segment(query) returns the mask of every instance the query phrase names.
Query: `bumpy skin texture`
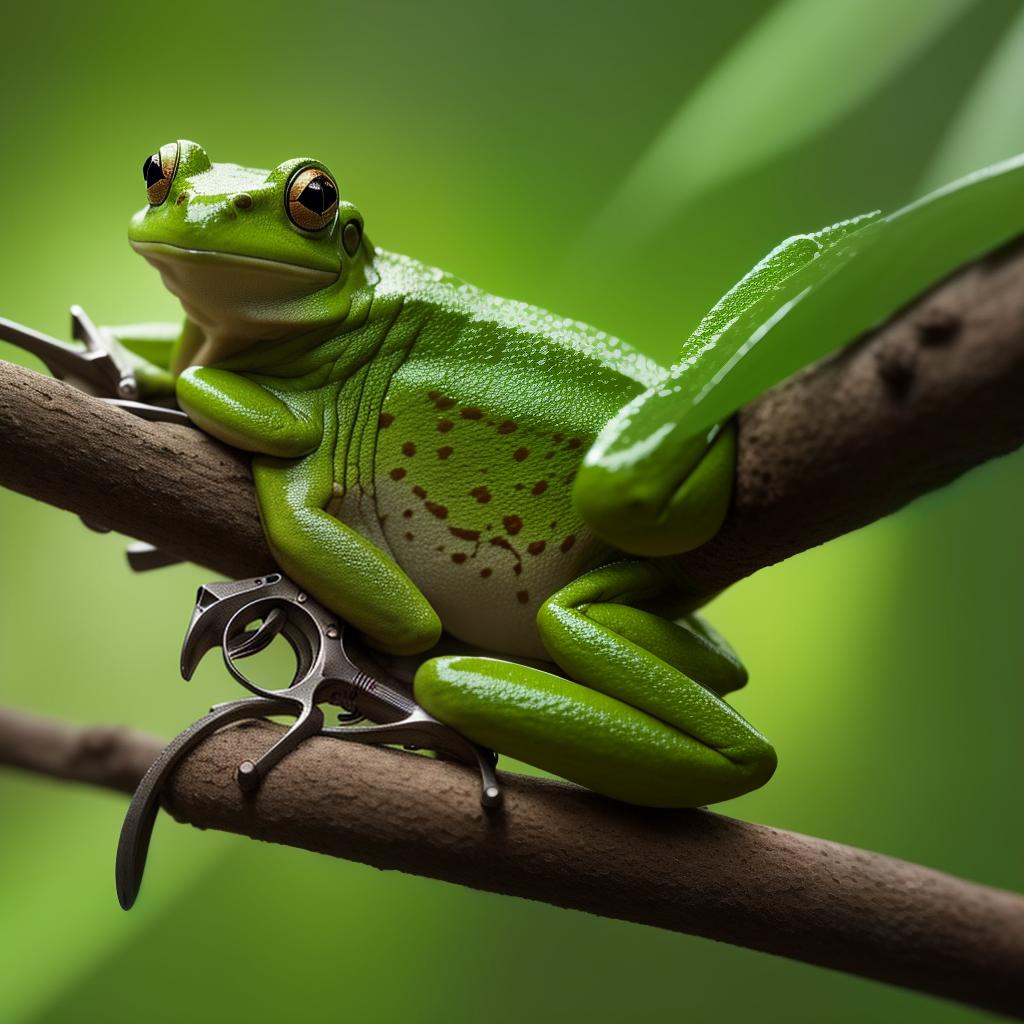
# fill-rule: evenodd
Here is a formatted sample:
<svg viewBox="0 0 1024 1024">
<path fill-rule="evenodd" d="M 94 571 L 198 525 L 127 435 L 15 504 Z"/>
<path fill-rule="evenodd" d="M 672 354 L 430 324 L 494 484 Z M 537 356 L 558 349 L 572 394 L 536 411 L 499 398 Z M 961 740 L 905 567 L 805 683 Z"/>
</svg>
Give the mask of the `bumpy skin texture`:
<svg viewBox="0 0 1024 1024">
<path fill-rule="evenodd" d="M 772 747 L 721 698 L 745 683 L 745 671 L 723 640 L 681 606 L 662 562 L 630 558 L 590 524 L 571 494 L 584 455 L 622 406 L 654 385 L 665 371 L 614 337 L 523 303 L 499 299 L 412 259 L 377 250 L 363 237 L 361 213 L 339 197 L 331 173 L 315 160 L 297 159 L 265 172 L 210 162 L 201 146 L 185 141 L 165 146 L 145 165 L 150 204 L 131 221 L 130 241 L 161 273 L 189 317 L 172 349 L 154 327 L 118 330 L 121 340 L 166 368 L 145 373 L 153 391 L 174 379 L 179 402 L 203 430 L 253 453 L 253 473 L 268 542 L 283 569 L 383 650 L 401 655 L 428 652 L 443 630 L 465 644 L 469 654 L 424 659 L 415 678 L 415 695 L 428 710 L 480 742 L 623 800 L 663 806 L 688 806 L 735 796 L 766 781 L 776 766 Z M 714 533 L 729 503 L 734 434 L 728 426 L 697 446 L 670 503 L 678 551 Z"/>
</svg>

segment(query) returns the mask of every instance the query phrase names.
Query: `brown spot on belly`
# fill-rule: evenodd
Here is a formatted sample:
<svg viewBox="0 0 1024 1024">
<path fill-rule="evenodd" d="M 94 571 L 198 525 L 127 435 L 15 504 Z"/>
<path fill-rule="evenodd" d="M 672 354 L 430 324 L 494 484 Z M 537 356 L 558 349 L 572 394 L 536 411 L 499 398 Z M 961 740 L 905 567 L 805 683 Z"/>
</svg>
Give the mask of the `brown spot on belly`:
<svg viewBox="0 0 1024 1024">
<path fill-rule="evenodd" d="M 453 428 L 454 424 L 451 420 L 443 419 L 438 421 L 437 428 L 439 432 L 445 433 L 449 431 Z"/>
<path fill-rule="evenodd" d="M 481 504 L 490 502 L 492 496 L 489 490 L 486 486 L 478 486 L 471 490 L 470 495 L 475 498 L 476 501 Z"/>
<path fill-rule="evenodd" d="M 484 416 L 483 411 L 477 407 L 465 407 L 460 412 L 461 418 L 471 420 L 479 420 Z"/>
<path fill-rule="evenodd" d="M 451 558 L 452 562 L 457 564 L 461 564 L 465 562 L 467 558 L 467 554 L 460 552 L 451 554 Z"/>
<path fill-rule="evenodd" d="M 502 521 L 505 528 L 508 533 L 513 536 L 519 533 L 523 526 L 523 522 L 521 518 L 515 515 L 504 516 Z"/>
<path fill-rule="evenodd" d="M 514 432 L 517 428 L 517 424 L 510 420 L 504 420 L 497 428 L 498 434 L 508 434 Z"/>
<path fill-rule="evenodd" d="M 411 542 L 414 538 L 414 534 L 411 532 L 406 531 L 404 535 L 406 540 Z"/>
<path fill-rule="evenodd" d="M 516 593 L 517 600 L 523 604 L 528 603 L 529 599 L 529 592 L 525 590 L 521 590 Z"/>
<path fill-rule="evenodd" d="M 449 446 L 444 446 L 436 450 L 439 459 L 446 460 L 450 457 L 454 449 Z"/>
<path fill-rule="evenodd" d="M 401 450 L 404 455 L 408 457 L 414 456 L 416 452 L 416 447 L 414 442 L 410 441 L 404 441 L 401 447 Z"/>
<path fill-rule="evenodd" d="M 577 449 L 582 446 L 582 441 L 579 437 L 574 437 L 569 439 L 567 446 L 570 449 Z"/>
<path fill-rule="evenodd" d="M 513 452 L 513 459 L 518 462 L 522 462 L 528 457 L 529 453 L 528 449 L 524 447 L 520 447 Z"/>
<path fill-rule="evenodd" d="M 575 535 L 568 535 L 562 542 L 559 549 L 564 553 L 568 552 L 574 545 L 576 540 Z"/>
<path fill-rule="evenodd" d="M 490 567 L 485 567 L 480 570 L 480 575 L 482 578 L 486 578 L 490 577 L 493 571 Z"/>
<path fill-rule="evenodd" d="M 454 536 L 460 539 L 474 542 L 480 540 L 480 532 L 475 530 L 466 529 L 458 527 L 449 527 L 449 532 Z"/>
<path fill-rule="evenodd" d="M 534 495 L 539 495 L 545 492 L 549 486 L 546 480 L 539 480 L 533 487 L 531 493 Z"/>
<path fill-rule="evenodd" d="M 389 474 L 392 480 L 399 481 L 405 477 L 407 472 L 403 467 L 396 467 L 391 470 Z"/>
<path fill-rule="evenodd" d="M 417 497 L 421 499 L 425 499 L 427 494 L 426 490 L 422 486 L 418 485 L 414 485 L 412 489 L 412 493 Z"/>
<path fill-rule="evenodd" d="M 402 514 L 404 518 L 412 518 L 414 513 L 412 509 L 405 509 Z"/>
<path fill-rule="evenodd" d="M 546 549 L 546 542 L 542 540 L 529 542 L 527 549 L 529 554 L 535 556 L 539 555 Z"/>
<path fill-rule="evenodd" d="M 514 557 L 516 561 L 513 566 L 513 572 L 517 575 L 521 574 L 522 570 L 522 560 L 520 554 L 512 544 L 504 537 L 498 536 L 490 539 L 489 543 L 493 546 L 509 551 Z"/>
<path fill-rule="evenodd" d="M 381 429 L 386 429 L 393 423 L 395 418 L 393 414 L 384 412 L 379 415 L 378 420 L 378 427 Z"/>
<path fill-rule="evenodd" d="M 445 519 L 448 515 L 448 510 L 446 506 L 430 501 L 426 501 L 425 506 L 429 512 L 439 519 Z"/>
</svg>

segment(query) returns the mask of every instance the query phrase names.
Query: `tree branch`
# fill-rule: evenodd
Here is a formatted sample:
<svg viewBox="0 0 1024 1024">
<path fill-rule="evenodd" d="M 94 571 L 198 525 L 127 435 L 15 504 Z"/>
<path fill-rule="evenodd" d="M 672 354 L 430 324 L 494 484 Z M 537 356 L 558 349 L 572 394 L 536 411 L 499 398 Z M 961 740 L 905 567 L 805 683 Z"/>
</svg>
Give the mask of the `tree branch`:
<svg viewBox="0 0 1024 1024">
<path fill-rule="evenodd" d="M 723 527 L 709 543 L 677 560 L 694 593 L 710 595 L 762 568 L 886 516 L 922 494 L 946 484 L 974 466 L 1024 444 L 1024 244 L 1023 239 L 956 274 L 879 328 L 832 358 L 807 369 L 761 397 L 741 412 L 734 504 Z"/>
<path fill-rule="evenodd" d="M 321 737 L 308 741 L 271 772 L 256 795 L 245 796 L 235 782 L 236 765 L 270 747 L 282 727 L 260 722 L 225 729 L 200 746 L 180 767 L 168 791 L 168 808 L 180 821 L 487 890 L 711 938 L 893 983 L 1000 1012 L 1024 1016 L 1024 899 L 888 857 L 703 811 L 655 811 L 622 805 L 568 784 L 503 774 L 504 806 L 496 816 L 481 811 L 475 772 L 464 767 L 392 750 L 364 747 Z M 158 739 L 120 729 L 81 729 L 19 713 L 0 711 L 0 763 L 127 790 L 163 746 Z"/>
<path fill-rule="evenodd" d="M 273 771 L 256 797 L 243 798 L 234 780 L 237 763 L 268 747 L 279 727 L 266 723 L 228 729 L 207 741 L 186 761 L 171 787 L 170 807 L 181 820 L 496 891 L 728 941 L 1024 1016 L 1024 900 L 892 859 L 699 811 L 659 812 L 626 807 L 564 784 L 505 776 L 506 809 L 492 820 L 479 811 L 472 774 L 455 765 L 320 738 L 307 742 Z M 798 375 L 742 411 L 735 500 L 722 531 L 706 546 L 678 560 L 695 593 L 711 594 L 766 565 L 868 523 L 989 458 L 1017 448 L 1024 438 L 1024 248 L 1020 243 L 961 272 L 847 351 Z M 246 458 L 187 428 L 141 422 L 46 377 L 0 363 L 0 483 L 234 577 L 257 575 L 273 566 L 258 519 Z M 158 741 L 116 731 L 89 734 L 10 715 L 0 729 L 0 759 L 33 770 L 128 788 L 158 748 Z"/>
</svg>

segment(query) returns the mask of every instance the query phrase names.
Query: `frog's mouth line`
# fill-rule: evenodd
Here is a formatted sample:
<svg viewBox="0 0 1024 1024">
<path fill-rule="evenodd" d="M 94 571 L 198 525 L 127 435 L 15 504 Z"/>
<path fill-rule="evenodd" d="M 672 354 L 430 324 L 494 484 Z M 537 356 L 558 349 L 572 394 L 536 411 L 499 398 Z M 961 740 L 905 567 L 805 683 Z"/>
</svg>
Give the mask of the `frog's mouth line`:
<svg viewBox="0 0 1024 1024">
<path fill-rule="evenodd" d="M 262 274 L 271 273 L 305 282 L 314 287 L 324 287 L 337 280 L 340 270 L 333 272 L 320 269 L 266 258 L 249 256 L 216 250 L 203 250 L 186 248 L 169 243 L 129 240 L 133 249 L 151 261 L 157 263 L 167 259 L 233 267 L 243 270 L 248 269 Z"/>
</svg>

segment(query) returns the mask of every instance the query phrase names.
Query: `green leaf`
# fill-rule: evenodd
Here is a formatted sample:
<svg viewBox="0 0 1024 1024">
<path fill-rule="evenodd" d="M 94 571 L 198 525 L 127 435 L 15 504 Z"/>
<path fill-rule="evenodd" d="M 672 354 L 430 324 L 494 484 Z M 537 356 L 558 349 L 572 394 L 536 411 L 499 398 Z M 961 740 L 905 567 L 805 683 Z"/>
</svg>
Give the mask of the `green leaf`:
<svg viewBox="0 0 1024 1024">
<path fill-rule="evenodd" d="M 889 316 L 955 270 L 1024 232 L 1024 153 L 952 183 L 855 233 L 848 246 L 840 245 L 789 278 L 773 296 L 751 310 L 723 332 L 707 358 L 718 364 L 709 382 L 687 398 L 691 406 L 683 413 L 682 428 L 690 437 L 703 432 L 776 383 L 885 321 Z"/>
</svg>

